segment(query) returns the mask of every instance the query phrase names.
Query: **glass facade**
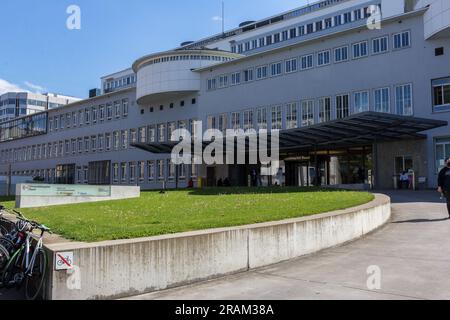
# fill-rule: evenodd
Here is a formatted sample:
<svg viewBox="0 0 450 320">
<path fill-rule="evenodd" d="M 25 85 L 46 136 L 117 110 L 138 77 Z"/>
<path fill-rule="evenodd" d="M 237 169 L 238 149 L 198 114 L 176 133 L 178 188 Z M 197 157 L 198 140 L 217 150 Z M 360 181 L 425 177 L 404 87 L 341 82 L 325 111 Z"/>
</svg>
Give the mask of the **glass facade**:
<svg viewBox="0 0 450 320">
<path fill-rule="evenodd" d="M 39 114 L 33 115 L 10 121 L 0 124 L 0 142 L 3 142 L 18 139 L 39 135 L 46 134 L 47 132 L 47 126 L 48 114 L 46 113 Z"/>
</svg>

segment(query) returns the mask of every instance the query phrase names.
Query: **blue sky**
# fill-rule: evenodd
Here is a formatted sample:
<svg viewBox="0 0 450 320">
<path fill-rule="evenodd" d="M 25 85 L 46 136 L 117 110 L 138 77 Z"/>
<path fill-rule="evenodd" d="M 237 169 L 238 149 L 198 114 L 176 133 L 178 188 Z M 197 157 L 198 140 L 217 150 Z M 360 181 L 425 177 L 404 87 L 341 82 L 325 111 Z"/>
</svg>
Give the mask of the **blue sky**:
<svg viewBox="0 0 450 320">
<path fill-rule="evenodd" d="M 167 0 L 163 1 L 141 0 L 1 0 L 2 15 L 0 21 L 0 35 L 3 44 L 0 54 L 0 92 L 22 89 L 34 92 L 53 92 L 82 97 L 86 97 L 90 88 L 99 87 L 101 76 L 130 67 L 134 60 L 144 55 L 173 48 L 183 41 L 198 39 L 221 32 L 221 0 Z M 236 27 L 241 21 L 256 20 L 304 5 L 307 0 L 225 0 L 226 12 L 225 25 L 227 29 Z M 69 16 L 66 12 L 67 7 L 73 4 L 81 7 L 81 30 L 67 30 L 66 21 Z"/>
</svg>

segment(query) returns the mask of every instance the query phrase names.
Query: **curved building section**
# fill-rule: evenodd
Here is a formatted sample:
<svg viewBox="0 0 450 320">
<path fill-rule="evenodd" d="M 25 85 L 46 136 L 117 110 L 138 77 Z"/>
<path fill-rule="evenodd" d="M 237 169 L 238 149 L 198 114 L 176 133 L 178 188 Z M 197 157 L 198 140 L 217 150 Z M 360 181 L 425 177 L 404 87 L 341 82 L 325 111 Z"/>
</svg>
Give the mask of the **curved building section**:
<svg viewBox="0 0 450 320">
<path fill-rule="evenodd" d="M 430 5 L 429 10 L 426 12 L 424 17 L 425 39 L 429 39 L 444 38 L 450 37 L 450 1 L 446 0 L 423 0 L 423 5 Z"/>
<path fill-rule="evenodd" d="M 138 104 L 147 104 L 166 97 L 181 96 L 195 92 L 200 90 L 201 83 L 200 74 L 192 71 L 193 70 L 210 66 L 236 59 L 243 56 L 225 51 L 211 50 L 175 50 L 167 52 L 146 56 L 136 61 L 133 65 L 133 69 L 137 76 L 137 100 Z"/>
</svg>

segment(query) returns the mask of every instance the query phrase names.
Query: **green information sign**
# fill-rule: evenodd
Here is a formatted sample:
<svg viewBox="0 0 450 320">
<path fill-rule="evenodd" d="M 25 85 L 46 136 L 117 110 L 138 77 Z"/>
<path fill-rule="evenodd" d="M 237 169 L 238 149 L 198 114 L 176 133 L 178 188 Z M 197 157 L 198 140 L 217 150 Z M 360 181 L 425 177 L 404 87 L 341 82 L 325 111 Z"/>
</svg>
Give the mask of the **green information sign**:
<svg viewBox="0 0 450 320">
<path fill-rule="evenodd" d="M 46 196 L 77 197 L 83 196 L 96 197 L 111 197 L 111 186 L 102 186 L 80 185 L 62 185 L 40 184 L 23 184 L 21 187 L 21 196 Z"/>
</svg>

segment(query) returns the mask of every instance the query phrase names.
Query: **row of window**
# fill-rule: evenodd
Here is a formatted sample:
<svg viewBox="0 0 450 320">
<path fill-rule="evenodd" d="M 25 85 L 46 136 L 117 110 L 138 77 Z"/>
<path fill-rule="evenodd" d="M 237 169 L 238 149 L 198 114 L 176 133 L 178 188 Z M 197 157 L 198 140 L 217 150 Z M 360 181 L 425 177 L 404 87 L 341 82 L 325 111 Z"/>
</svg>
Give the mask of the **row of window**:
<svg viewBox="0 0 450 320">
<path fill-rule="evenodd" d="M 181 181 L 185 181 L 189 178 L 195 180 L 198 173 L 198 165 L 194 164 L 190 165 L 174 165 L 169 158 L 160 160 L 140 161 L 113 163 L 111 169 L 112 182 L 115 184 L 152 183 L 164 181 L 174 181 L 177 177 Z M 11 172 L 13 176 L 25 176 L 40 177 L 44 182 L 53 183 L 57 182 L 57 170 L 53 168 L 51 169 L 46 169 L 15 171 Z M 89 166 L 77 166 L 76 169 L 75 183 L 82 184 L 87 184 L 89 180 Z M 178 170 L 178 175 L 175 171 Z M 7 175 L 6 171 L 4 174 Z"/>
<path fill-rule="evenodd" d="M 186 129 L 190 131 L 194 138 L 200 130 L 197 125 L 197 120 L 181 120 L 165 123 L 141 127 L 137 129 L 123 130 L 69 139 L 63 141 L 59 141 L 12 149 L 7 149 L 0 152 L 1 163 L 39 160 L 57 158 L 79 154 L 95 153 L 124 150 L 130 148 L 133 143 L 145 143 L 166 142 L 170 140 L 173 132 L 177 129 Z"/>
<path fill-rule="evenodd" d="M 197 60 L 210 61 L 225 62 L 233 60 L 233 58 L 214 55 L 189 55 L 183 54 L 185 55 L 172 55 L 163 57 L 159 57 L 148 61 L 143 65 L 150 65 L 168 62 L 179 61 Z"/>
<path fill-rule="evenodd" d="M 121 78 L 112 80 L 110 81 L 106 81 L 104 84 L 104 91 L 114 90 L 119 88 L 123 88 L 131 85 L 136 83 L 136 77 L 133 73 L 133 75 L 129 75 Z"/>
<path fill-rule="evenodd" d="M 240 43 L 231 45 L 231 51 L 234 53 L 242 53 L 269 46 L 285 41 L 305 36 L 311 34 L 343 25 L 353 22 L 367 19 L 371 14 L 369 7 L 365 7 L 343 13 L 332 17 L 328 17 L 317 21 L 292 27 L 269 35 L 263 36 Z"/>
<path fill-rule="evenodd" d="M 374 111 L 388 113 L 394 112 L 400 115 L 413 115 L 412 84 L 395 85 L 395 111 L 391 110 L 391 87 L 378 88 L 368 92 L 368 90 L 356 92 L 352 94 L 343 94 L 334 96 L 276 105 L 226 114 L 212 115 L 207 118 L 207 129 L 217 129 L 223 132 L 228 129 L 238 130 L 241 129 L 245 130 L 254 129 L 258 130 L 263 129 L 279 130 L 303 127 L 332 120 L 345 118 L 352 114 L 371 110 Z"/>
<path fill-rule="evenodd" d="M 65 114 L 49 117 L 49 132 L 60 130 L 67 128 L 73 128 L 85 125 L 96 124 L 96 123 L 119 118 L 127 118 L 129 111 L 129 104 L 128 99 L 124 99 L 113 103 L 108 103 L 104 105 L 96 106 L 77 111 L 69 112 Z"/>
<path fill-rule="evenodd" d="M 157 181 L 173 181 L 177 178 L 182 181 L 188 179 L 186 178 L 196 179 L 198 173 L 197 164 L 187 165 L 183 164 L 178 166 L 172 163 L 171 159 L 162 159 L 160 160 L 113 163 L 112 166 L 112 177 L 113 183 L 144 183 L 148 182 L 151 183 Z"/>
<path fill-rule="evenodd" d="M 349 44 L 337 48 L 320 51 L 315 54 L 309 54 L 288 59 L 283 62 L 281 61 L 275 62 L 268 65 L 264 65 L 228 74 L 224 74 L 207 80 L 207 90 L 214 90 L 249 82 L 282 75 L 283 73 L 288 74 L 296 72 L 329 65 L 333 62 L 338 63 L 349 61 L 351 59 L 359 59 L 369 56 L 369 41 L 365 40 L 351 45 L 351 53 Z M 397 50 L 410 47 L 411 43 L 410 31 L 403 31 L 392 36 L 392 47 Z M 389 52 L 389 35 L 384 36 L 372 39 L 371 44 L 372 55 Z"/>
</svg>

